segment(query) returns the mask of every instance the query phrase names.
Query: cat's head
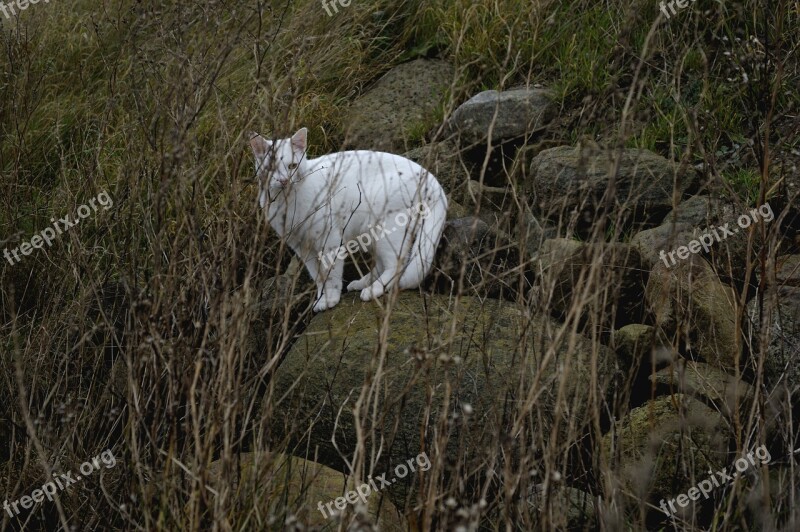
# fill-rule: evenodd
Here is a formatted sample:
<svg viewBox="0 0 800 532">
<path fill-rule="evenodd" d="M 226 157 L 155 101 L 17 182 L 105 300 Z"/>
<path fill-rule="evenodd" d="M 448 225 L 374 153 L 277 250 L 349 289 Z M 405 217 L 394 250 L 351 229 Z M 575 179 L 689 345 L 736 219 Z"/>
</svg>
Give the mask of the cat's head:
<svg viewBox="0 0 800 532">
<path fill-rule="evenodd" d="M 269 189 L 281 189 L 289 187 L 294 183 L 300 180 L 305 174 L 307 139 L 307 128 L 301 128 L 290 138 L 280 139 L 273 142 L 257 134 L 252 134 L 250 142 L 255 158 L 256 175 L 259 182 L 260 193 L 259 200 L 261 207 L 265 207 Z"/>
</svg>

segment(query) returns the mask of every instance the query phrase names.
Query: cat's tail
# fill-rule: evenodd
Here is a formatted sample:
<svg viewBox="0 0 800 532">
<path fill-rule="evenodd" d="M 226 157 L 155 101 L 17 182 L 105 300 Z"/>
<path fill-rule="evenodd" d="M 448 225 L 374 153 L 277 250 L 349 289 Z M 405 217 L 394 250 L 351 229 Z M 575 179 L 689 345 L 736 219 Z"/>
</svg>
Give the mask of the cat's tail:
<svg viewBox="0 0 800 532">
<path fill-rule="evenodd" d="M 418 219 L 415 237 L 409 255 L 406 266 L 398 281 L 400 289 L 416 288 L 420 285 L 429 272 L 432 266 L 445 223 L 448 204 L 445 193 L 437 183 L 436 190 L 429 190 L 427 204 L 427 215 Z"/>
</svg>

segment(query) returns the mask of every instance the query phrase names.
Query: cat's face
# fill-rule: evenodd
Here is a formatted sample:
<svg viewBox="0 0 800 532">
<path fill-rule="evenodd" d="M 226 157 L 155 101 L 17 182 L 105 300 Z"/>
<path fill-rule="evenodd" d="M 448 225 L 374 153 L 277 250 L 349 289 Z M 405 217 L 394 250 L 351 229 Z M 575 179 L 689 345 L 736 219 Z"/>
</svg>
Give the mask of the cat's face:
<svg viewBox="0 0 800 532">
<path fill-rule="evenodd" d="M 269 189 L 284 189 L 301 179 L 304 174 L 305 155 L 307 144 L 307 128 L 301 128 L 292 137 L 275 141 L 270 141 L 257 134 L 249 140 L 255 157 L 256 176 L 259 182 L 259 203 L 263 209 L 266 205 L 269 194 Z"/>
</svg>

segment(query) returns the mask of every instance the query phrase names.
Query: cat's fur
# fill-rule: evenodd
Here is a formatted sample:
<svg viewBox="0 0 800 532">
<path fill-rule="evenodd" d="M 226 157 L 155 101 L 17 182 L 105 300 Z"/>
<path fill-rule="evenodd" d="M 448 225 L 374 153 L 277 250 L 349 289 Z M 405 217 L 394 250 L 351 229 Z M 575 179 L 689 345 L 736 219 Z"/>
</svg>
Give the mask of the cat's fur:
<svg viewBox="0 0 800 532">
<path fill-rule="evenodd" d="M 266 211 L 270 224 L 300 258 L 317 285 L 317 298 L 313 311 L 323 311 L 336 305 L 341 297 L 343 260 L 321 261 L 321 257 L 367 233 L 375 234 L 375 227 L 381 226 L 385 234 L 367 246 L 377 266 L 362 279 L 349 283 L 347 291 L 360 290 L 361 299 L 365 301 L 382 296 L 395 282 L 402 289 L 418 287 L 430 270 L 445 221 L 447 201 L 444 191 L 434 176 L 415 162 L 394 154 L 370 151 L 346 151 L 310 159 L 305 156 L 307 147 L 307 130 L 303 127 L 290 138 L 271 141 L 255 134 L 249 141 L 255 156 L 256 174 L 259 181 L 259 204 Z M 410 216 L 406 224 L 398 225 L 396 218 L 400 212 L 423 214 Z"/>
</svg>

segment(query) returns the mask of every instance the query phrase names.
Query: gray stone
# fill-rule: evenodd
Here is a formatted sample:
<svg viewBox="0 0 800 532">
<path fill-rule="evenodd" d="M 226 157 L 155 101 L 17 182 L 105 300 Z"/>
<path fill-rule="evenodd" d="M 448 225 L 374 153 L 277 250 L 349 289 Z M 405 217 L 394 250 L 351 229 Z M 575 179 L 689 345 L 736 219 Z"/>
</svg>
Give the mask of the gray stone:
<svg viewBox="0 0 800 532">
<path fill-rule="evenodd" d="M 233 455 L 234 461 L 227 463 L 220 459 L 211 463 L 208 469 L 209 485 L 217 493 L 228 491 L 238 512 L 231 514 L 244 518 L 235 529 L 248 529 L 247 518 L 256 507 L 264 518 L 274 517 L 280 522 L 289 522 L 316 530 L 335 527 L 342 521 L 348 525 L 347 530 L 371 530 L 375 526 L 380 530 L 405 531 L 408 526 L 402 515 L 382 493 L 370 493 L 363 508 L 359 499 L 356 504 L 348 504 L 344 511 L 340 511 L 332 504 L 330 508 L 336 513 L 323 515 L 318 508 L 318 503 L 326 504 L 346 494 L 365 482 L 366 478 L 358 480 L 315 462 L 280 453 L 260 452 L 246 452 Z"/>
<path fill-rule="evenodd" d="M 779 286 L 785 286 L 800 287 L 800 255 L 784 255 L 777 259 L 776 281 Z"/>
<path fill-rule="evenodd" d="M 735 211 L 733 205 L 716 198 L 704 195 L 697 195 L 683 201 L 674 209 L 667 214 L 662 222 L 663 224 L 674 223 L 679 224 L 684 223 L 694 227 L 704 227 L 717 224 L 722 221 L 734 221 L 736 217 Z"/>
<path fill-rule="evenodd" d="M 651 268 L 661 261 L 668 265 L 672 264 L 671 259 L 668 254 L 676 248 L 686 244 L 694 238 L 692 231 L 693 226 L 684 222 L 674 224 L 666 223 L 657 227 L 638 232 L 631 240 L 631 244 L 638 250 L 642 257 L 644 265 Z M 663 250 L 664 256 L 660 255 Z"/>
<path fill-rule="evenodd" d="M 737 345 L 736 311 L 735 304 L 738 296 L 731 287 L 723 284 L 708 263 L 700 257 L 692 256 L 669 269 L 661 261 L 652 268 L 644 295 L 653 314 L 658 332 L 673 341 L 673 347 L 679 347 L 685 341 L 687 349 L 702 357 L 711 365 L 727 370 L 734 370 L 740 357 Z"/>
<path fill-rule="evenodd" d="M 430 144 L 415 148 L 406 152 L 403 156 L 420 164 L 435 176 L 446 192 L 450 193 L 459 192 L 466 184 L 470 178 L 469 170 L 462 159 L 458 148 L 454 142 L 447 140 Z"/>
<path fill-rule="evenodd" d="M 614 332 L 614 344 L 616 353 L 625 361 L 627 367 L 634 367 L 642 363 L 649 363 L 652 350 L 655 346 L 655 330 L 652 326 L 641 324 L 629 324 Z"/>
<path fill-rule="evenodd" d="M 674 498 L 707 477 L 709 469 L 716 471 L 729 465 L 730 459 L 727 454 L 729 431 L 724 417 L 698 400 L 681 393 L 657 398 L 631 410 L 616 426 L 602 437 L 604 450 L 618 465 L 615 476 L 624 488 L 620 491 L 630 496 L 634 505 L 639 508 L 643 501 L 648 501 L 657 507 L 660 500 Z M 689 515 L 695 510 L 690 506 L 679 510 Z"/>
<path fill-rule="evenodd" d="M 650 381 L 660 386 L 672 393 L 681 393 L 693 396 L 704 401 L 717 411 L 728 417 L 737 416 L 745 416 L 750 402 L 754 396 L 754 390 L 751 385 L 725 372 L 706 364 L 682 359 L 676 363 L 664 368 L 649 376 Z"/>
<path fill-rule="evenodd" d="M 550 92 L 543 89 L 515 89 L 502 92 L 490 90 L 479 93 L 458 107 L 448 122 L 449 132 L 458 136 L 461 146 L 486 142 L 491 130 L 492 144 L 497 144 L 501 141 L 525 136 L 546 125 L 556 115 Z"/>
<path fill-rule="evenodd" d="M 673 206 L 673 196 L 683 197 L 694 185 L 695 175 L 693 171 L 685 172 L 676 164 L 646 150 L 637 149 L 605 150 L 594 147 L 576 148 L 565 146 L 542 151 L 532 160 L 530 172 L 532 189 L 539 211 L 552 220 L 568 219 L 585 232 L 601 220 L 597 217 L 606 206 L 606 227 L 656 225 Z"/>
</svg>

